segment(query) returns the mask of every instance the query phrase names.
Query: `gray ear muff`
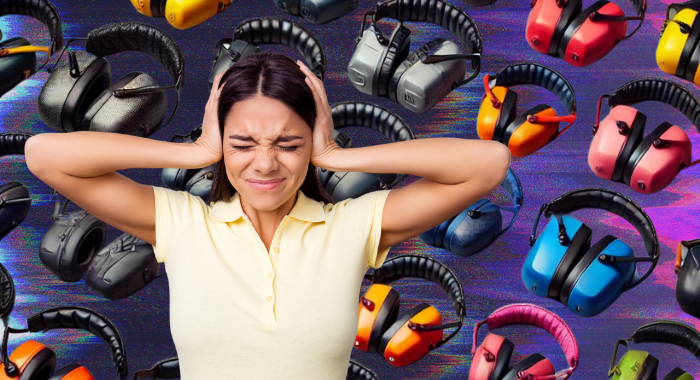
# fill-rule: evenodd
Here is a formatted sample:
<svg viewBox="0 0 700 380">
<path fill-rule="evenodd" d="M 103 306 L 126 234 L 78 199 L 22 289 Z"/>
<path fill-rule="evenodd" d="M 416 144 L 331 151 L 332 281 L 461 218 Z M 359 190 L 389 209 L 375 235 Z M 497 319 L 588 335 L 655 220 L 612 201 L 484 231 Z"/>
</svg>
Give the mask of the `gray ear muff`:
<svg viewBox="0 0 700 380">
<path fill-rule="evenodd" d="M 75 282 L 81 279 L 87 270 L 96 252 L 106 242 L 107 228 L 105 223 L 83 210 L 74 211 L 68 214 L 64 213 L 67 204 L 67 200 L 61 212 L 55 212 L 53 217 L 54 223 L 43 237 L 39 249 L 39 256 L 42 263 L 47 269 L 60 279 L 67 282 Z"/>
<path fill-rule="evenodd" d="M 213 164 L 199 170 L 191 179 L 187 181 L 186 187 L 186 191 L 193 195 L 198 196 L 203 199 L 205 203 L 209 203 L 214 174 L 216 168 L 218 163 Z"/>
<path fill-rule="evenodd" d="M 249 55 L 256 53 L 261 52 L 260 48 L 254 44 L 249 43 L 242 40 L 232 40 L 231 38 L 227 38 L 218 41 L 215 48 L 216 52 L 215 59 L 210 72 L 209 81 L 209 89 L 212 89 L 216 76 L 226 71 L 239 60 Z"/>
<path fill-rule="evenodd" d="M 273 0 L 279 9 L 288 14 L 296 16 L 301 16 L 301 0 Z"/>
<path fill-rule="evenodd" d="M 164 186 L 173 190 L 180 191 L 185 191 L 187 182 L 198 172 L 201 170 L 199 169 L 191 169 L 169 168 L 164 168 L 161 177 L 161 181 Z"/>
<path fill-rule="evenodd" d="M 99 295 L 109 300 L 123 299 L 137 292 L 146 286 L 158 275 L 159 267 L 152 246 L 144 241 L 125 233 L 97 253 L 91 263 L 86 276 L 86 283 Z"/>
<path fill-rule="evenodd" d="M 397 177 L 395 174 L 381 174 L 357 172 L 334 172 L 330 177 L 325 187 L 327 192 L 335 202 L 350 198 L 356 198 L 373 191 L 388 189 L 388 185 L 393 183 Z"/>
<path fill-rule="evenodd" d="M 18 182 L 10 182 L 0 186 L 0 240 L 8 234 L 24 221 L 30 209 L 31 199 L 27 188 L 22 184 Z"/>
<path fill-rule="evenodd" d="M 167 99 L 164 92 L 159 91 L 119 98 L 113 95 L 114 91 L 121 88 L 130 89 L 157 86 L 157 82 L 147 74 L 136 72 L 128 75 L 113 83 L 107 91 L 102 92 L 86 110 L 84 116 L 82 124 L 82 130 L 118 133 L 146 137 L 150 135 L 152 130 L 159 126 L 164 119 L 167 111 Z"/>
<path fill-rule="evenodd" d="M 410 30 L 400 23 L 394 30 L 387 46 L 384 50 L 379 69 L 376 73 L 375 87 L 372 95 L 387 97 L 389 96 L 389 83 L 394 72 L 399 65 L 408 57 L 410 50 Z"/>
<path fill-rule="evenodd" d="M 387 48 L 379 42 L 375 33 L 375 26 L 370 25 L 368 29 L 364 31 L 348 64 L 348 78 L 355 88 L 361 92 L 368 95 L 376 95 L 374 92 L 376 80 L 375 81 L 376 73 L 379 69 L 383 50 Z"/>
<path fill-rule="evenodd" d="M 0 58 L 0 96 L 9 91 L 35 72 L 37 59 L 35 53 L 25 53 L 6 56 Z M 31 45 L 28 41 L 22 38 L 17 37 L 0 43 L 0 49 Z"/>
<path fill-rule="evenodd" d="M 108 88 L 111 82 L 111 70 L 108 62 L 104 59 L 95 57 L 83 51 L 73 52 L 79 68 L 79 75 L 71 76 L 68 59 L 63 59 L 51 73 L 39 95 L 37 105 L 38 112 L 42 121 L 57 132 L 72 132 L 78 130 L 81 123 L 81 108 L 83 112 L 103 92 Z"/>
</svg>

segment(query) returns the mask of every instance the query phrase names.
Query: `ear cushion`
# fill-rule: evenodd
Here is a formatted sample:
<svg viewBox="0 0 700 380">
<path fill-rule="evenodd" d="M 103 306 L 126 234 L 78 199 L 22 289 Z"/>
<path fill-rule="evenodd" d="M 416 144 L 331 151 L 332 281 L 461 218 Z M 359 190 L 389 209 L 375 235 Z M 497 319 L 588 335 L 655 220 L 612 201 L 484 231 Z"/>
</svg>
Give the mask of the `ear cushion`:
<svg viewBox="0 0 700 380">
<path fill-rule="evenodd" d="M 496 123 L 495 124 L 492 140 L 501 142 L 507 145 L 507 141 L 503 140 L 506 128 L 515 120 L 516 116 L 517 104 L 518 96 L 516 92 L 509 89 L 507 89 L 501 105 L 500 114 Z"/>
<path fill-rule="evenodd" d="M 509 367 L 511 356 L 514 350 L 514 344 L 507 339 L 493 333 L 489 333 L 477 349 L 473 357 L 468 380 L 500 380 Z"/>
<path fill-rule="evenodd" d="M 559 122 L 545 123 L 530 123 L 527 120 L 530 115 L 536 116 L 553 117 L 557 116 L 556 111 L 548 105 L 541 104 L 528 110 L 513 120 L 506 128 L 502 140 L 502 142 L 508 146 L 513 156 L 518 157 L 522 157 L 535 152 L 549 143 L 558 131 Z"/>
<path fill-rule="evenodd" d="M 377 352 L 382 335 L 397 319 L 400 306 L 400 294 L 388 285 L 380 284 L 373 284 L 367 291 L 364 296 L 360 299 L 358 317 L 359 321 L 358 326 L 358 330 L 355 342 L 355 347 L 363 351 L 372 352 Z"/>
<path fill-rule="evenodd" d="M 15 290 L 14 283 L 12 277 L 7 269 L 0 263 L 0 319 L 10 315 L 15 303 Z"/>
<path fill-rule="evenodd" d="M 556 373 L 554 367 L 550 360 L 538 353 L 536 353 L 517 363 L 503 376 L 502 380 L 515 380 L 536 377 L 552 376 Z"/>
<path fill-rule="evenodd" d="M 0 96 L 9 91 L 21 82 L 26 79 L 36 71 L 36 53 L 25 53 L 21 54 L 15 54 L 4 57 L 0 56 Z M 6 41 L 0 42 L 0 49 L 31 45 L 28 41 L 22 38 L 18 37 Z"/>
<path fill-rule="evenodd" d="M 53 374 L 48 380 L 94 380 L 93 376 L 87 369 L 81 365 L 76 363 L 72 363 L 60 369 Z"/>
<path fill-rule="evenodd" d="M 0 185 L 0 199 L 7 201 L 23 199 L 29 199 L 26 201 L 0 204 L 0 239 L 3 238 L 12 231 L 24 221 L 29 212 L 31 205 L 30 195 L 27 188 L 23 184 L 14 181 Z"/>
<path fill-rule="evenodd" d="M 55 353 L 49 348 L 35 341 L 29 340 L 18 347 L 11 353 L 9 359 L 20 371 L 20 380 L 40 380 L 47 379 L 53 372 L 56 366 L 57 359 Z"/>
<path fill-rule="evenodd" d="M 590 248 L 592 231 L 586 224 L 582 224 L 575 233 L 568 246 L 564 255 L 558 265 L 550 282 L 547 296 L 556 300 L 560 299 L 563 284 L 573 268 L 581 259 Z M 567 235 L 569 234 L 567 229 Z"/>
<path fill-rule="evenodd" d="M 390 39 L 389 44 L 385 49 L 385 54 L 381 62 L 380 68 L 377 72 L 376 85 L 375 89 L 378 96 L 389 97 L 389 82 L 394 72 L 401 63 L 408 57 L 410 49 L 410 30 L 402 25 L 395 28 Z"/>
<path fill-rule="evenodd" d="M 552 56 L 559 56 L 559 49 L 562 37 L 574 18 L 582 13 L 582 0 L 568 0 L 561 11 L 561 15 L 558 20 L 550 41 L 548 48 L 548 54 Z M 549 5 L 559 8 L 556 4 L 556 0 L 550 0 L 553 4 Z"/>
<path fill-rule="evenodd" d="M 672 127 L 672 123 L 664 122 L 647 135 L 632 153 L 624 168 L 622 179 L 623 183 L 630 184 L 630 180 L 634 169 L 645 153 L 652 149 L 653 143 L 655 139 L 659 138 Z"/>
<path fill-rule="evenodd" d="M 565 32 L 559 45 L 559 56 L 571 64 L 578 67 L 585 66 L 597 61 L 607 54 L 620 41 L 624 38 L 627 30 L 627 21 L 592 21 L 589 16 L 594 12 L 610 16 L 621 17 L 625 15 L 621 8 L 616 4 L 601 0 L 586 8 L 574 19 Z"/>
<path fill-rule="evenodd" d="M 147 74 L 137 72 L 129 74 L 112 84 L 109 89 L 100 94 L 85 111 L 81 130 L 128 134 L 143 137 L 147 137 L 156 131 L 165 117 L 167 109 L 167 99 L 165 93 L 160 91 L 119 98 L 113 95 L 114 90 L 123 88 L 132 89 L 153 86 L 158 86 L 154 79 Z"/>
<path fill-rule="evenodd" d="M 398 367 L 406 366 L 415 362 L 427 354 L 442 339 L 443 334 L 442 330 L 423 331 L 414 331 L 409 326 L 409 322 L 415 323 L 426 326 L 436 326 L 441 324 L 442 320 L 440 314 L 437 309 L 425 303 L 421 303 L 410 310 L 399 318 L 383 333 L 378 351 L 392 365 Z"/>
<path fill-rule="evenodd" d="M 562 285 L 560 293 L 560 301 L 567 306 L 570 293 L 576 283 L 583 273 L 605 248 L 616 239 L 611 235 L 607 235 L 591 247 L 590 246 L 590 233 L 589 236 L 589 250 L 588 247 L 574 264 L 565 278 Z"/>
<path fill-rule="evenodd" d="M 616 106 L 619 107 L 625 107 L 630 108 L 635 111 L 634 114 L 634 118 L 631 124 L 627 124 L 630 128 L 628 137 L 626 139 L 617 159 L 616 158 L 613 174 L 611 179 L 615 181 L 621 181 L 624 169 L 629 161 L 631 156 L 639 145 L 641 143 L 644 132 L 646 121 L 646 115 L 627 106 Z"/>
<path fill-rule="evenodd" d="M 150 0 L 151 7 L 151 13 L 152 17 L 155 17 L 160 18 L 165 17 L 165 7 L 168 0 Z"/>
</svg>

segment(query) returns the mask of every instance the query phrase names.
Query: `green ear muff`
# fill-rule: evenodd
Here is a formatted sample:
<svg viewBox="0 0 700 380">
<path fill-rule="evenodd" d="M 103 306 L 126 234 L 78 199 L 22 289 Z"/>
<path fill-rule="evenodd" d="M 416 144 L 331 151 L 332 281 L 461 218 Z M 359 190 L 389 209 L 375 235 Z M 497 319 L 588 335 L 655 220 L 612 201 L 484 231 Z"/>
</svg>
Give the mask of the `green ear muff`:
<svg viewBox="0 0 700 380">
<path fill-rule="evenodd" d="M 620 360 L 615 368 L 614 366 L 612 380 L 631 380 L 652 379 L 656 379 L 656 373 L 658 365 L 658 359 L 645 351 L 633 350 L 628 350 Z"/>
<path fill-rule="evenodd" d="M 675 367 L 663 380 L 694 380 L 694 378 L 689 374 L 679 367 Z"/>
</svg>

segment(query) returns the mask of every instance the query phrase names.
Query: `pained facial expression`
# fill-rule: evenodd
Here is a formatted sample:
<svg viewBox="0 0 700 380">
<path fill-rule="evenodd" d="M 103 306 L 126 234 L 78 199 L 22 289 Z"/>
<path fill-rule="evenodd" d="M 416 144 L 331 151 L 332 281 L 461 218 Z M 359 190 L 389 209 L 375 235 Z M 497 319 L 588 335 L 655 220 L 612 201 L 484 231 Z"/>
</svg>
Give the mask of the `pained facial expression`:
<svg viewBox="0 0 700 380">
<path fill-rule="evenodd" d="M 312 147 L 312 131 L 303 119 L 290 108 L 280 101 L 260 95 L 235 103 L 226 117 L 223 138 L 223 153 L 228 179 L 246 203 L 261 211 L 274 210 L 295 195 L 303 182 L 307 173 Z"/>
</svg>

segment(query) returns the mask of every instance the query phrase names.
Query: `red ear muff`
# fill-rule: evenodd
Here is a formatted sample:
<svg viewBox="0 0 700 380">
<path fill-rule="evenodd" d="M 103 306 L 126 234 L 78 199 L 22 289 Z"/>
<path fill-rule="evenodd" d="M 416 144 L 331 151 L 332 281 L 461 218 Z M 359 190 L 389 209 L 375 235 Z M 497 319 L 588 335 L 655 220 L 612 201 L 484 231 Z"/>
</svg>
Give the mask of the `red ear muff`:
<svg viewBox="0 0 700 380">
<path fill-rule="evenodd" d="M 373 284 L 360 300 L 358 315 L 359 323 L 355 343 L 355 347 L 360 350 L 368 352 L 377 352 L 382 335 L 397 319 L 400 306 L 400 300 L 399 293 L 388 285 L 380 284 Z"/>
<path fill-rule="evenodd" d="M 526 27 L 526 38 L 531 47 L 535 50 L 543 54 L 556 55 L 558 46 L 562 36 L 566 28 L 572 19 L 581 12 L 582 7 L 581 0 L 533 0 L 533 7 L 529 14 Z"/>
<path fill-rule="evenodd" d="M 473 357 L 468 380 L 499 380 L 508 369 L 511 357 L 514 350 L 514 344 L 507 339 L 495 334 L 490 333 L 486 337 L 475 353 Z"/>
<path fill-rule="evenodd" d="M 516 157 L 522 157 L 530 154 L 538 150 L 548 144 L 555 136 L 559 129 L 559 122 L 530 122 L 531 117 L 556 117 L 557 115 L 555 110 L 549 106 L 542 104 L 528 110 L 513 120 L 505 129 L 503 137 L 501 141 L 509 147 L 512 155 Z"/>
<path fill-rule="evenodd" d="M 679 127 L 666 122 L 655 129 L 652 133 L 645 137 L 643 141 L 630 157 L 623 175 L 623 181 L 635 190 L 646 194 L 660 191 L 673 181 L 680 170 L 691 162 L 691 143 L 686 133 Z"/>
<path fill-rule="evenodd" d="M 18 347 L 10 354 L 9 359 L 18 369 L 18 376 L 12 378 L 17 379 L 22 379 L 35 380 L 48 379 L 55 369 L 57 360 L 54 352 L 49 348 L 35 341 L 29 340 Z M 5 374 L 4 367 L 0 362 L 0 379 L 9 379 Z"/>
<path fill-rule="evenodd" d="M 609 16 L 624 17 L 624 13 L 620 7 L 615 4 L 604 0 L 600 0 L 584 10 L 573 20 L 566 30 L 559 45 L 558 56 L 574 66 L 581 67 L 594 63 L 604 56 L 620 41 L 625 37 L 627 29 L 627 21 L 593 21 L 592 16 L 596 12 L 601 15 Z"/>
<path fill-rule="evenodd" d="M 481 140 L 490 140 L 499 141 L 503 134 L 505 127 L 511 123 L 516 116 L 517 102 L 517 93 L 503 86 L 496 86 L 490 91 L 493 96 L 493 99 L 487 91 L 484 96 L 477 119 L 477 132 Z"/>
<path fill-rule="evenodd" d="M 420 329 L 421 326 L 437 326 L 441 324 L 442 320 L 439 311 L 435 308 L 425 303 L 421 303 L 413 308 L 403 315 L 386 330 L 381 339 L 379 351 L 390 364 L 397 367 L 405 366 L 413 363 L 420 359 L 428 353 L 442 340 L 443 336 L 442 330 L 433 330 L 425 331 Z"/>
<path fill-rule="evenodd" d="M 554 367 L 550 360 L 537 353 L 530 356 L 514 365 L 502 379 L 503 380 L 512 380 L 529 379 L 533 377 L 544 376 L 552 376 L 556 373 Z"/>
<path fill-rule="evenodd" d="M 619 105 L 612 108 L 609 114 L 598 125 L 589 149 L 588 162 L 590 168 L 600 178 L 617 181 L 621 179 L 623 170 L 630 156 L 641 142 L 646 121 L 646 115 L 629 106 Z"/>
</svg>

